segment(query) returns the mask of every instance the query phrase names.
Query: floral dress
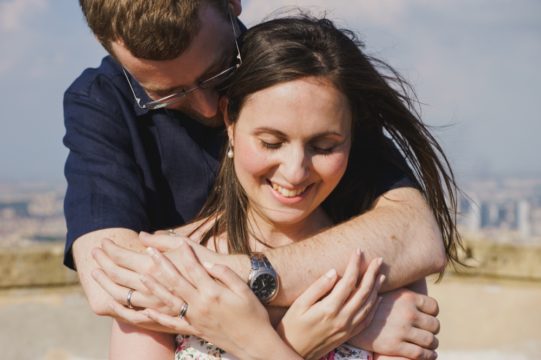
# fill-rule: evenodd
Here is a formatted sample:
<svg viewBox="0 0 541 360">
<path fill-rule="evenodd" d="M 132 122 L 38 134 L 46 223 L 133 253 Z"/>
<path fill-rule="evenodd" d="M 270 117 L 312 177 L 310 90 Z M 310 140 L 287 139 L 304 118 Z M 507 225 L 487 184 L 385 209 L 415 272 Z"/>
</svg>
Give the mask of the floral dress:
<svg viewBox="0 0 541 360">
<path fill-rule="evenodd" d="M 225 360 L 238 360 L 235 356 L 227 353 L 223 350 L 200 338 L 193 336 L 178 335 L 176 341 L 175 360 L 216 360 L 220 359 Z M 320 360 L 373 360 L 373 357 L 371 353 L 361 349 L 351 346 L 347 344 L 343 344 L 326 355 Z"/>
</svg>

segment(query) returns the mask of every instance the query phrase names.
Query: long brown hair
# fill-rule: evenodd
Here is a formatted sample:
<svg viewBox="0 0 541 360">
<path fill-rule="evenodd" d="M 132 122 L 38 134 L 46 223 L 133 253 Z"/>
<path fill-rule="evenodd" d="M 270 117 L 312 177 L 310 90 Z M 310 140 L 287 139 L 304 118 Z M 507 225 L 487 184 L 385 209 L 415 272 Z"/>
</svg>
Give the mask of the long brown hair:
<svg viewBox="0 0 541 360">
<path fill-rule="evenodd" d="M 277 84 L 306 77 L 320 77 L 330 80 L 348 99 L 353 116 L 352 143 L 347 170 L 337 187 L 323 203 L 323 207 L 334 222 L 339 223 L 368 210 L 383 191 L 406 174 L 414 181 L 427 199 L 442 233 L 448 259 L 458 261 L 457 250 L 460 240 L 456 227 L 456 185 L 449 163 L 442 149 L 422 121 L 416 107 L 416 99 L 411 87 L 394 69 L 382 61 L 366 55 L 362 50 L 364 46 L 351 31 L 337 29 L 330 20 L 301 15 L 273 20 L 257 25 L 243 34 L 241 52 L 243 63 L 231 80 L 226 92 L 229 102 L 227 114 L 231 123 L 236 121 L 244 102 L 249 95 Z M 247 217 L 248 200 L 235 174 L 232 160 L 224 156 L 214 189 L 198 218 L 215 222 L 203 236 L 203 242 L 226 232 L 230 253 L 250 253 L 249 238 L 251 234 Z M 396 174 L 383 174 L 381 168 L 397 169 Z"/>
</svg>

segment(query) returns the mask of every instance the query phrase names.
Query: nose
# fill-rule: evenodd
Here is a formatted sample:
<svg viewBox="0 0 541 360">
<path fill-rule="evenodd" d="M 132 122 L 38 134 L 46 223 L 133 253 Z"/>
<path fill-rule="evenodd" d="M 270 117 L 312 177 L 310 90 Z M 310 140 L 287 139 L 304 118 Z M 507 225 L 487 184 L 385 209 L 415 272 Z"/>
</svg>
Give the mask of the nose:
<svg viewBox="0 0 541 360">
<path fill-rule="evenodd" d="M 298 185 L 305 181 L 310 175 L 310 164 L 311 160 L 303 146 L 296 146 L 283 154 L 283 158 L 281 166 L 281 171 L 285 181 L 292 185 Z"/>
<path fill-rule="evenodd" d="M 211 89 L 200 89 L 193 92 L 188 100 L 190 110 L 205 118 L 213 118 L 217 114 L 218 106 L 219 95 L 215 90 Z"/>
</svg>

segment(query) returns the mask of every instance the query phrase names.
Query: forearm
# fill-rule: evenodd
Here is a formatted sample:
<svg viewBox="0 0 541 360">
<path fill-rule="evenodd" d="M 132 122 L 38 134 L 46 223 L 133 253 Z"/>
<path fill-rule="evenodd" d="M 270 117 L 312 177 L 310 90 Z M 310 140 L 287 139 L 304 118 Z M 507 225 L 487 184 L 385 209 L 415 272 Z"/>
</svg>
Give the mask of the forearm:
<svg viewBox="0 0 541 360">
<path fill-rule="evenodd" d="M 128 359 L 133 360 L 142 359 L 153 359 L 160 360 L 173 359 L 175 350 L 174 343 L 174 336 L 170 334 L 160 333 L 141 329 L 128 324 L 122 323 L 114 320 L 111 333 L 109 353 L 109 359 L 114 360 L 119 360 Z"/>
<path fill-rule="evenodd" d="M 410 188 L 393 190 L 379 198 L 373 209 L 362 215 L 325 231 L 307 240 L 284 247 L 268 250 L 266 254 L 280 276 L 281 288 L 277 298 L 273 301 L 273 305 L 286 306 L 291 304 L 306 287 L 331 268 L 335 268 L 339 274 L 343 273 L 347 263 L 345 259 L 358 248 L 362 249 L 365 259 L 363 271 L 370 260 L 376 257 L 383 257 L 385 266 L 381 269 L 387 278 L 382 291 L 399 288 L 433 273 L 441 271 L 445 264 L 445 255 L 441 235 L 431 211 L 421 194 L 416 190 Z M 238 260 L 238 264 L 247 266 Z"/>
<path fill-rule="evenodd" d="M 92 276 L 92 272 L 99 267 L 93 258 L 92 251 L 94 248 L 99 247 L 103 238 L 110 238 L 120 245 L 129 249 L 138 250 L 142 249 L 137 235 L 134 231 L 122 228 L 110 228 L 92 232 L 84 235 L 77 239 L 73 245 L 73 254 L 80 282 L 93 312 L 102 316 L 112 316 L 113 314 L 109 305 L 112 300 L 111 296 L 96 282 Z"/>
</svg>

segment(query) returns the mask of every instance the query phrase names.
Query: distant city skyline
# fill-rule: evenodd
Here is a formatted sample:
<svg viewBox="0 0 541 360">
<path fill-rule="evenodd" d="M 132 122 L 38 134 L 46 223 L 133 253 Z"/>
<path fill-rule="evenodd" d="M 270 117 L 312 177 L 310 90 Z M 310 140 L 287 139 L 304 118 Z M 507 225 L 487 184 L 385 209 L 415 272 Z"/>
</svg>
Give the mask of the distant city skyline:
<svg viewBox="0 0 541 360">
<path fill-rule="evenodd" d="M 459 178 L 474 175 L 541 174 L 541 142 L 538 138 L 541 133 L 541 73 L 537 64 L 541 56 L 541 2 L 534 0 L 505 1 L 501 0 L 457 1 L 399 0 L 360 1 L 286 0 L 255 1 L 243 1 L 244 10 L 240 18 L 249 26 L 254 25 L 277 8 L 294 4 L 309 9 L 316 15 L 326 8 L 328 17 L 357 32 L 367 45 L 366 51 L 386 60 L 412 82 L 422 103 L 423 119 L 435 128 L 434 133 L 441 141 Z M 76 1 L 28 0 L 1 0 L 0 5 L 0 94 L 2 109 L 0 139 L 0 181 L 62 181 L 63 165 L 67 152 L 61 143 L 63 134 L 62 93 L 84 68 L 97 66 L 105 53 L 89 31 Z"/>
</svg>

